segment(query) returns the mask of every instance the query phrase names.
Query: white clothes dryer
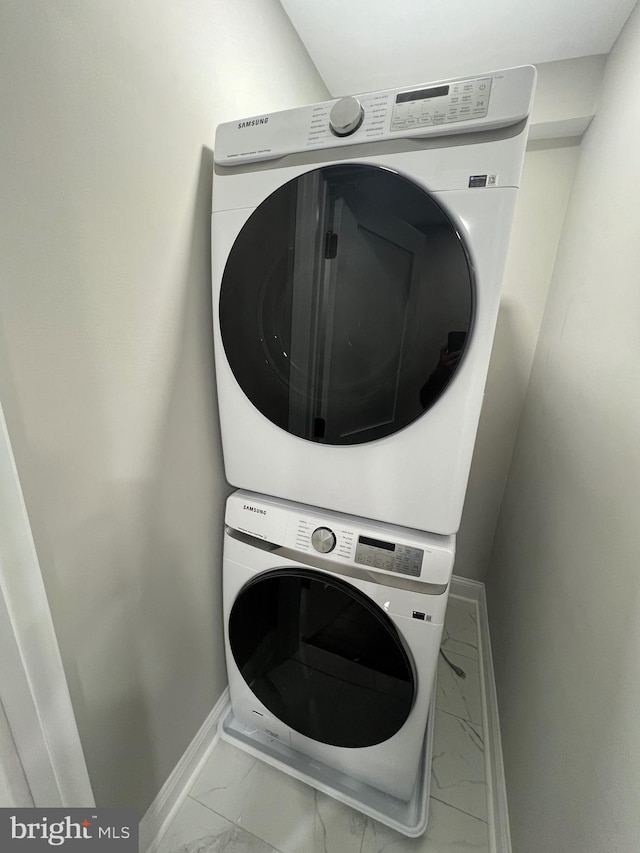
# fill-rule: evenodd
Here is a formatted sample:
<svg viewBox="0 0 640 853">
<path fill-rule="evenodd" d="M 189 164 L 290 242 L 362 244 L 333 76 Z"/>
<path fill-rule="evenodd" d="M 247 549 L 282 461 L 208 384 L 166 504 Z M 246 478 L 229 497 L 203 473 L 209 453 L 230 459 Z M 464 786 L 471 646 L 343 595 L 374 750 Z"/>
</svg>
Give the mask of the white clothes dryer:
<svg viewBox="0 0 640 853">
<path fill-rule="evenodd" d="M 223 567 L 223 596 L 226 656 L 232 712 L 245 731 L 244 746 L 270 741 L 307 758 L 309 776 L 316 761 L 401 801 L 409 801 L 416 787 L 434 684 L 454 555 L 455 538 L 431 535 L 395 526 L 375 524 L 361 519 L 239 490 L 227 500 Z"/>
<path fill-rule="evenodd" d="M 313 505 L 442 534 L 454 534 L 459 526 L 499 304 L 501 281 L 525 148 L 536 71 L 528 66 L 483 75 L 334 101 L 219 125 L 214 152 L 212 255 L 215 354 L 225 470 L 232 485 Z"/>
</svg>

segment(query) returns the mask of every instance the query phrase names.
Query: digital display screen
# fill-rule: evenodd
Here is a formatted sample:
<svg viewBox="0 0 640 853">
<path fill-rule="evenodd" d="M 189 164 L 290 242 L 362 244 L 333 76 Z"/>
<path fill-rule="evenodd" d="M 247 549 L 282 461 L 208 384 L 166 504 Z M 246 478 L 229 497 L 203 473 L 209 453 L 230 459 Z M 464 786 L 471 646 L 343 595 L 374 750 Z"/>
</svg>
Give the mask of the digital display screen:
<svg viewBox="0 0 640 853">
<path fill-rule="evenodd" d="M 447 85 L 446 85 L 410 92 L 398 94 L 396 98 L 396 103 L 403 103 L 420 100 L 444 96 L 449 94 L 449 86 Z"/>
<path fill-rule="evenodd" d="M 358 540 L 359 544 L 366 545 L 379 548 L 390 551 L 395 551 L 395 544 L 389 543 L 366 537 L 360 536 Z"/>
</svg>

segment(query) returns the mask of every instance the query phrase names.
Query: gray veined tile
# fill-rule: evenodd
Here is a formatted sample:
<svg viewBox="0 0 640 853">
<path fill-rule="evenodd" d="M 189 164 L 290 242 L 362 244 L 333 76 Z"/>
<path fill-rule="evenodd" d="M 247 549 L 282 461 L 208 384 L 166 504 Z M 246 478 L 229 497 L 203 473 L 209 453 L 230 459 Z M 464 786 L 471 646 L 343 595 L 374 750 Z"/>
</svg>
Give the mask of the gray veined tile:
<svg viewBox="0 0 640 853">
<path fill-rule="evenodd" d="M 436 710 L 430 793 L 432 798 L 484 821 L 488 821 L 486 776 L 483 731 L 482 727 L 440 711 Z"/>
<path fill-rule="evenodd" d="M 451 806 L 431 799 L 429 807 L 429 823 L 423 836 L 414 839 L 406 837 L 368 818 L 361 853 L 489 853 L 488 824 L 483 821 L 461 812 Z"/>
<path fill-rule="evenodd" d="M 257 759 L 223 741 L 218 741 L 213 751 L 194 784 L 189 795 L 208 805 L 210 800 L 221 807 L 214 810 L 234 820 L 234 806 L 242 789 L 243 782 L 256 764 Z"/>
<path fill-rule="evenodd" d="M 314 827 L 314 843 L 310 849 L 319 853 L 340 853 L 347 851 L 360 852 L 366 821 L 365 816 L 334 799 L 314 790 L 315 802 Z"/>
<path fill-rule="evenodd" d="M 272 846 L 229 821 L 192 799 L 187 798 L 162 841 L 157 853 L 279 853 Z"/>
<path fill-rule="evenodd" d="M 453 652 L 469 658 L 477 660 L 479 655 L 478 646 L 477 613 L 474 603 L 459 599 L 450 596 L 448 603 L 445 619 L 441 646 L 445 652 Z"/>
<path fill-rule="evenodd" d="M 278 853 L 275 849 L 265 842 L 252 836 L 240 827 L 231 824 L 225 831 L 215 835 L 206 835 L 201 838 L 180 847 L 177 853 Z"/>
<path fill-rule="evenodd" d="M 259 760 L 255 760 L 229 744 L 220 741 L 191 791 L 191 796 L 204 805 L 272 845 L 284 853 L 359 853 L 366 819 L 357 812 Z"/>
<path fill-rule="evenodd" d="M 436 703 L 436 708 L 458 717 L 480 725 L 484 723 L 481 693 L 479 661 L 463 656 L 451 651 L 444 651 L 448 659 L 465 672 L 465 678 L 462 678 L 454 672 L 442 656 L 439 656 L 437 680 Z"/>
</svg>

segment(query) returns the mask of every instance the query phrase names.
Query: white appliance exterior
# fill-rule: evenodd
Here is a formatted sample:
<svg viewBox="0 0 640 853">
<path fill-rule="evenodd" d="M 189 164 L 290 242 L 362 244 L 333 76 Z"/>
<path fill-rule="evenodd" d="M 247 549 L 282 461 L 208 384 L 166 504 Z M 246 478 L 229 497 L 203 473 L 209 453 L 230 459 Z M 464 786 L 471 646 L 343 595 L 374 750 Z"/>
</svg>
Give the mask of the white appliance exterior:
<svg viewBox="0 0 640 853">
<path fill-rule="evenodd" d="M 356 518 L 240 491 L 233 494 L 227 502 L 223 568 L 225 647 L 232 710 L 235 718 L 253 730 L 268 734 L 301 753 L 401 800 L 408 800 L 415 787 L 434 684 L 455 549 L 455 540 L 388 525 L 375 524 Z M 240 591 L 252 579 L 266 572 L 290 567 L 311 567 L 322 574 L 335 575 L 365 595 L 390 618 L 397 629 L 413 663 L 417 690 L 411 712 L 400 730 L 386 741 L 373 746 L 358 748 L 337 747 L 316 741 L 300 734 L 275 717 L 257 698 L 241 675 L 231 652 L 228 629 L 231 610 Z M 422 570 L 419 579 L 360 565 L 353 561 L 358 534 L 424 549 Z M 329 554 L 319 555 L 310 543 L 310 532 L 318 528 L 329 528 L 337 533 L 337 547 Z M 424 619 L 414 618 L 414 611 L 424 614 Z"/>
<path fill-rule="evenodd" d="M 392 131 L 396 91 L 360 97 L 378 123 L 366 122 L 348 138 L 338 140 L 325 126 L 333 102 L 219 126 L 216 138 L 212 228 L 212 266 L 215 354 L 223 449 L 227 479 L 234 486 L 386 522 L 450 536 L 459 528 L 499 305 L 501 283 L 523 160 L 536 70 L 529 66 L 474 78 L 491 80 L 491 97 L 485 117 Z M 243 393 L 227 361 L 221 336 L 218 302 L 225 265 L 238 234 L 258 205 L 281 186 L 309 170 L 342 163 L 372 165 L 392 170 L 427 191 L 447 213 L 465 245 L 475 279 L 474 319 L 467 349 L 453 380 L 436 403 L 414 422 L 392 435 L 363 444 L 336 446 L 313 442 L 288 433 L 264 417 Z M 488 186 L 469 188 L 472 176 L 487 176 Z"/>
</svg>

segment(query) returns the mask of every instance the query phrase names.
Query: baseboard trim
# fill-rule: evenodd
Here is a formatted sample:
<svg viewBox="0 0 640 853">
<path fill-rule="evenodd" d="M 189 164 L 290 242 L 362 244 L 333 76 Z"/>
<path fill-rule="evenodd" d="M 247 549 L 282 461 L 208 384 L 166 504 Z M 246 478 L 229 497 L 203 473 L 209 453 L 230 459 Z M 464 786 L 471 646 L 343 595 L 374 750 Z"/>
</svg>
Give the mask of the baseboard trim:
<svg viewBox="0 0 640 853">
<path fill-rule="evenodd" d="M 475 602 L 478 619 L 478 635 L 482 677 L 481 684 L 485 724 L 485 754 L 488 796 L 489 839 L 491 853 L 512 853 L 507 800 L 497 698 L 489 629 L 487 604 L 484 584 L 470 579 L 454 576 L 451 581 L 450 595 Z"/>
<path fill-rule="evenodd" d="M 202 767 L 209 757 L 218 740 L 218 725 L 220 720 L 227 712 L 229 704 L 229 691 L 226 687 L 221 696 L 143 817 L 139 825 L 139 853 L 155 853 L 161 842 L 163 836 L 185 799 Z"/>
<path fill-rule="evenodd" d="M 484 585 L 480 582 L 470 579 L 453 575 L 450 584 L 450 594 L 460 598 L 464 598 L 475 602 L 479 602 L 484 590 Z"/>
</svg>

